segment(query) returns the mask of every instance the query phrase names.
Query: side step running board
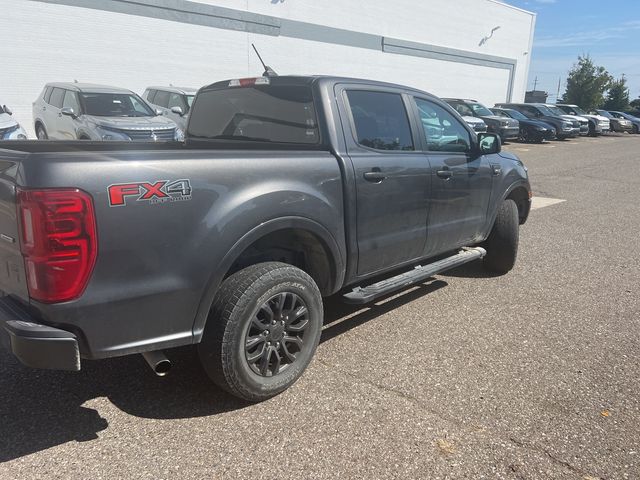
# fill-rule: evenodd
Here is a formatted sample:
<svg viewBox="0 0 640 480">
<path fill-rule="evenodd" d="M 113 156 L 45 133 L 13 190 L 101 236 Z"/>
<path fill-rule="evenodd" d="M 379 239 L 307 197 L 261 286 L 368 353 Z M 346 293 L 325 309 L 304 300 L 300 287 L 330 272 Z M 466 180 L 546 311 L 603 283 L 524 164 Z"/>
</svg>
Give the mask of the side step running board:
<svg viewBox="0 0 640 480">
<path fill-rule="evenodd" d="M 421 282 L 437 274 L 475 260 L 483 258 L 486 254 L 486 249 L 479 247 L 465 248 L 456 254 L 427 265 L 414 267 L 414 270 L 392 277 L 362 288 L 357 286 L 352 292 L 343 295 L 343 299 L 346 303 L 353 304 L 365 304 L 373 301 L 382 296 L 386 295 L 410 285 Z"/>
</svg>

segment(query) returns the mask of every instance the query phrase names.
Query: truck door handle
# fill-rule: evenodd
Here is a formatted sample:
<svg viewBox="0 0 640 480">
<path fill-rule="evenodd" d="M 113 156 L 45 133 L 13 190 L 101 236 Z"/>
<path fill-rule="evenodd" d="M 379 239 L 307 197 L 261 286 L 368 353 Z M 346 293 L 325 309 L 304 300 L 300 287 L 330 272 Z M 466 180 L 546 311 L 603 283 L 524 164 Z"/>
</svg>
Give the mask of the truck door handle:
<svg viewBox="0 0 640 480">
<path fill-rule="evenodd" d="M 445 169 L 447 170 L 439 170 L 436 172 L 438 177 L 446 180 L 450 179 L 453 175 L 453 173 L 451 170 Z"/>
<path fill-rule="evenodd" d="M 387 176 L 376 167 L 372 171 L 366 172 L 363 175 L 364 179 L 371 182 L 379 183 L 383 181 L 386 177 Z"/>
</svg>

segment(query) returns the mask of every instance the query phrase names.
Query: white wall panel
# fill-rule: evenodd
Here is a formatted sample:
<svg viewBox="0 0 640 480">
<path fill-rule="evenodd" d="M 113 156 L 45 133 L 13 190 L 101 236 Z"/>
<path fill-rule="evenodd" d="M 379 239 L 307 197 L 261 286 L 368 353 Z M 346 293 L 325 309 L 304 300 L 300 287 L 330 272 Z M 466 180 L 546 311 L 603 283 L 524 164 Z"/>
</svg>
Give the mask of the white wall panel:
<svg viewBox="0 0 640 480">
<path fill-rule="evenodd" d="M 198 87 L 220 79 L 259 74 L 263 70 L 249 46 L 252 41 L 258 45 L 265 60 L 279 73 L 324 74 L 371 78 L 414 86 L 442 96 L 472 97 L 490 104 L 505 100 L 509 79 L 509 70 L 383 52 L 377 50 L 278 36 L 259 35 L 106 11 L 25 0 L 0 0 L 3 24 L 0 30 L 0 44 L 11 47 L 3 49 L 0 73 L 0 101 L 12 107 L 18 120 L 32 133 L 31 104 L 46 82 L 75 80 L 122 86 L 140 93 L 150 84 L 169 84 Z M 489 0 L 393 0 L 351 0 L 347 1 L 287 0 L 283 2 L 268 0 L 200 0 L 203 3 L 321 25 L 516 59 L 513 100 L 522 100 L 526 84 L 529 41 L 534 16 Z M 481 38 L 497 25 L 502 26 L 484 46 L 478 47 Z"/>
</svg>

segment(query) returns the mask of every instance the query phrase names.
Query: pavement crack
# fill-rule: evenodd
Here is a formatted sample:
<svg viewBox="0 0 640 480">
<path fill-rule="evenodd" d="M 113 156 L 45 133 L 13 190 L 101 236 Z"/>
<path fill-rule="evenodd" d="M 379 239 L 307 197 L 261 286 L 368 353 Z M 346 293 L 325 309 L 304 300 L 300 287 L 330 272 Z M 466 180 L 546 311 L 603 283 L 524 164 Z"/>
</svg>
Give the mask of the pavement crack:
<svg viewBox="0 0 640 480">
<path fill-rule="evenodd" d="M 405 400 L 417 406 L 426 412 L 469 432 L 474 432 L 469 426 L 459 419 L 444 414 L 440 412 L 427 407 L 420 399 L 401 391 L 387 386 L 381 385 L 373 381 L 320 359 L 316 359 L 315 361 L 330 369 L 334 369 L 346 376 L 357 380 L 377 389 Z M 584 478 L 597 478 L 601 480 L 607 480 L 601 477 L 593 477 L 579 467 L 575 466 L 568 462 L 557 457 L 546 448 L 537 446 L 517 439 L 505 432 L 493 429 L 486 429 L 487 433 L 496 438 L 506 439 L 518 447 L 540 454 L 544 455 L 551 460 L 553 464 L 564 468 L 573 473 L 581 475 Z"/>
</svg>

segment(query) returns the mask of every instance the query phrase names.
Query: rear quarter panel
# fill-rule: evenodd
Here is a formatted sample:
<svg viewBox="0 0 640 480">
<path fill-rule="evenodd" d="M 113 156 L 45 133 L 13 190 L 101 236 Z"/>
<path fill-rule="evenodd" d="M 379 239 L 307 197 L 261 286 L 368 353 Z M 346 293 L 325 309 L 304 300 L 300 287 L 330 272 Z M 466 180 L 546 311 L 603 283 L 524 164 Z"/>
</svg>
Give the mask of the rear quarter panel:
<svg viewBox="0 0 640 480">
<path fill-rule="evenodd" d="M 92 195 L 96 212 L 98 235 L 98 259 L 91 279 L 82 297 L 72 302 L 55 305 L 35 305 L 46 321 L 76 332 L 81 340 L 81 353 L 87 358 L 99 358 L 180 345 L 197 341 L 209 306 L 206 292 L 215 291 L 233 255 L 240 253 L 241 239 L 251 232 L 258 236 L 262 227 L 282 218 L 306 219 L 330 235 L 340 256 L 345 256 L 342 181 L 336 158 L 327 152 L 158 150 L 148 151 L 47 153 L 33 154 L 21 164 L 20 183 L 31 188 L 62 187 L 78 187 Z M 154 204 L 128 196 L 125 206 L 113 207 L 109 205 L 108 186 L 120 183 L 170 181 L 188 178 L 193 189 L 189 200 Z"/>
</svg>

